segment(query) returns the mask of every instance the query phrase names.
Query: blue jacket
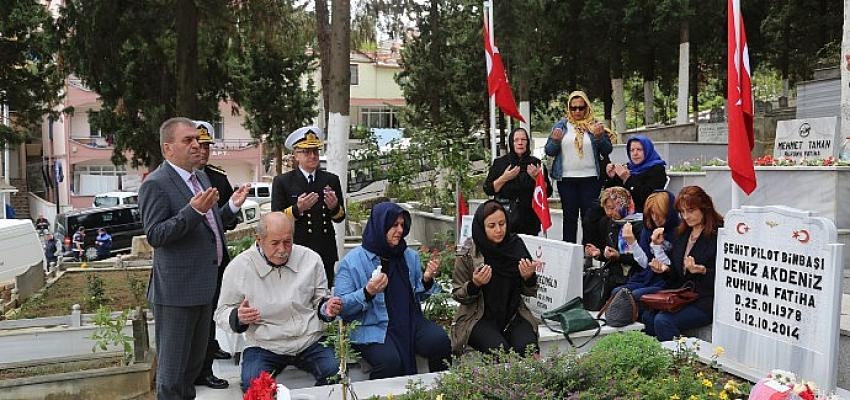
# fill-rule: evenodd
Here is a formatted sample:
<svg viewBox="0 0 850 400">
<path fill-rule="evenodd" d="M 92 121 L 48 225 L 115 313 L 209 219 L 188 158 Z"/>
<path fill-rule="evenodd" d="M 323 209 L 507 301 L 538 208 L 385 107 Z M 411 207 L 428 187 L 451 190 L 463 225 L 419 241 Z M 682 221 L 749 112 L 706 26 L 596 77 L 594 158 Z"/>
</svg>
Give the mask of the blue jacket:
<svg viewBox="0 0 850 400">
<path fill-rule="evenodd" d="M 602 162 L 609 156 L 613 148 L 611 141 L 606 131 L 606 133 L 597 138 L 596 135 L 589 133 L 591 139 L 593 154 L 597 172 L 597 177 L 601 180 L 606 175 L 604 170 L 605 166 Z M 551 133 L 544 147 L 545 154 L 554 158 L 550 171 L 551 178 L 557 181 L 561 181 L 563 173 L 562 166 L 561 141 L 552 139 Z M 567 130 L 567 124 L 570 124 L 564 117 L 553 126 L 552 130 L 559 128 L 566 134 Z"/>
<path fill-rule="evenodd" d="M 360 344 L 375 343 L 384 343 L 388 322 L 388 316 L 384 293 L 378 293 L 371 301 L 367 301 L 363 290 L 376 267 L 380 266 L 380 257 L 360 246 L 352 250 L 340 261 L 339 269 L 335 278 L 335 295 L 341 297 L 343 304 L 341 315 L 345 321 L 359 320 L 360 324 L 350 335 L 352 343 Z M 417 252 L 409 248 L 404 251 L 405 261 L 409 269 L 409 280 L 414 292 L 414 298 L 421 303 L 431 295 L 440 291 L 440 285 L 435 281 L 430 290 L 426 291 L 422 281 L 423 275 L 419 256 Z"/>
</svg>

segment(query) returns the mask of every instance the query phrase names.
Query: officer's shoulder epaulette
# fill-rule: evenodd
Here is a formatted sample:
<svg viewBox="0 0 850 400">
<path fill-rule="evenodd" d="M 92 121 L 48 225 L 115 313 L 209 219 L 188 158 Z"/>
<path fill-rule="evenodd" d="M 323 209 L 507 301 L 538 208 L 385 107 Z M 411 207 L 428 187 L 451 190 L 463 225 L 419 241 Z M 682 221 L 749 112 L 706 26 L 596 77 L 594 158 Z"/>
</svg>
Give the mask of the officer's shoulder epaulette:
<svg viewBox="0 0 850 400">
<path fill-rule="evenodd" d="M 207 165 L 206 168 L 213 171 L 226 176 L 227 174 L 225 170 L 224 170 L 220 167 L 212 165 Z"/>
</svg>

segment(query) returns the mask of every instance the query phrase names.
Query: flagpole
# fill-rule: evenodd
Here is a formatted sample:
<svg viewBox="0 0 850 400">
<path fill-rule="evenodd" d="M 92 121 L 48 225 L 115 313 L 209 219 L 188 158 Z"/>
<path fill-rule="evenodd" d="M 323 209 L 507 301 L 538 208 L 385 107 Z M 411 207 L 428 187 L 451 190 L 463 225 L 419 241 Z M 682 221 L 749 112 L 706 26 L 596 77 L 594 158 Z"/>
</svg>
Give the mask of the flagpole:
<svg viewBox="0 0 850 400">
<path fill-rule="evenodd" d="M 496 136 L 496 114 L 495 93 L 489 97 L 489 115 L 490 137 L 491 163 L 494 162 L 498 155 Z M 492 20 L 493 16 L 492 3 L 489 1 L 484 1 L 483 5 L 486 16 L 486 22 L 490 44 L 494 44 L 494 36 Z"/>
</svg>

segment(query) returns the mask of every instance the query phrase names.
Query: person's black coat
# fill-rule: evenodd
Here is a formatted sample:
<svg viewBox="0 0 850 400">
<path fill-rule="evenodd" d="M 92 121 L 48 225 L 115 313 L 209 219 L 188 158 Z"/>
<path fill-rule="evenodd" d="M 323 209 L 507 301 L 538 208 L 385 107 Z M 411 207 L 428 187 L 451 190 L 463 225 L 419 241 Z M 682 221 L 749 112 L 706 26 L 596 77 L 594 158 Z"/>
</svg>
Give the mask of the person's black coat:
<svg viewBox="0 0 850 400">
<path fill-rule="evenodd" d="M 700 296 L 694 304 L 709 316 L 713 316 L 713 309 L 714 287 L 716 271 L 715 265 L 716 259 L 717 231 L 708 237 L 704 231 L 693 245 L 690 254 L 694 258 L 695 264 L 706 266 L 706 274 L 691 274 L 684 270 L 684 262 L 685 252 L 691 232 L 690 228 L 678 236 L 669 255 L 671 262 L 670 270 L 662 275 L 667 283 L 667 288 L 679 288 L 687 282 L 693 282 L 696 291 Z"/>
<path fill-rule="evenodd" d="M 666 169 L 664 165 L 657 165 L 650 168 L 643 173 L 635 175 L 630 175 L 624 182 L 616 175 L 607 179 L 604 185 L 606 187 L 613 187 L 618 186 L 628 189 L 635 204 L 635 210 L 642 213 L 644 210 L 645 201 L 653 192 L 663 189 L 667 183 Z"/>
<path fill-rule="evenodd" d="M 512 233 L 520 233 L 532 235 L 537 235 L 540 230 L 540 221 L 532 207 L 532 201 L 536 184 L 535 178 L 531 177 L 526 171 L 527 166 L 532 164 L 542 168 L 542 172 L 546 183 L 546 191 L 545 195 L 547 199 L 551 196 L 553 190 L 548 177 L 548 171 L 539 159 L 527 153 L 531 152 L 532 142 L 528 141 L 526 154 L 519 156 L 515 153 L 513 146 L 514 131 L 509 135 L 507 140 L 511 147 L 508 154 L 498 158 L 493 162 L 483 185 L 484 192 L 498 200 L 502 203 L 509 202 L 511 207 L 509 228 Z M 493 182 L 502 175 L 509 166 L 520 166 L 520 171 L 518 176 L 510 181 L 505 183 L 497 193 L 495 189 Z"/>
<path fill-rule="evenodd" d="M 234 192 L 233 188 L 230 183 L 225 172 L 220 168 L 212 165 L 208 165 L 203 168 L 210 180 L 211 186 L 217 189 L 219 193 L 219 197 L 217 205 L 221 207 L 228 203 Z M 223 227 L 225 231 L 231 230 L 235 228 L 238 222 L 235 218 L 233 221 Z"/>
<path fill-rule="evenodd" d="M 341 222 L 345 219 L 344 198 L 339 179 L 335 174 L 318 169 L 314 172 L 314 182 L 309 185 L 302 171 L 297 168 L 274 178 L 272 188 L 271 211 L 281 211 L 293 217 L 295 228 L 293 236 L 296 244 L 303 245 L 317 252 L 322 258 L 327 275 L 329 288 L 333 285 L 333 277 L 334 265 L 338 258 L 338 253 L 335 236 L 335 229 L 332 222 Z M 297 210 L 297 198 L 302 194 L 311 191 L 319 194 L 319 200 L 309 210 Z M 331 210 L 325 205 L 323 191 L 327 185 L 335 192 L 338 202 L 338 206 Z"/>
</svg>

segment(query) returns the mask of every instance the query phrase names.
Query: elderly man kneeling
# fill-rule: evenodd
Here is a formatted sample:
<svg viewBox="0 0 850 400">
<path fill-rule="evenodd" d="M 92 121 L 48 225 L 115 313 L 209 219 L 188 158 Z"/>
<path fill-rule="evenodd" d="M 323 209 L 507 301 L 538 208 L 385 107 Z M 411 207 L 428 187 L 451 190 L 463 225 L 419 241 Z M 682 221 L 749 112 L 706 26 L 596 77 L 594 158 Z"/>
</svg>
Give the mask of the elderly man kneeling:
<svg viewBox="0 0 850 400">
<path fill-rule="evenodd" d="M 241 388 L 246 391 L 252 380 L 265 371 L 274 374 L 291 364 L 312 374 L 316 380 L 316 385 L 326 385 L 329 378 L 337 374 L 339 363 L 332 350 L 322 345 L 324 323 L 334 319 L 340 311 L 342 303 L 338 297 L 331 298 L 321 257 L 315 252 L 303 246 L 293 244 L 293 221 L 283 213 L 275 212 L 263 216 L 256 228 L 256 244 L 235 257 L 224 272 L 221 294 L 214 318 L 220 327 L 239 333 L 245 332 L 246 344 L 242 357 Z"/>
</svg>

